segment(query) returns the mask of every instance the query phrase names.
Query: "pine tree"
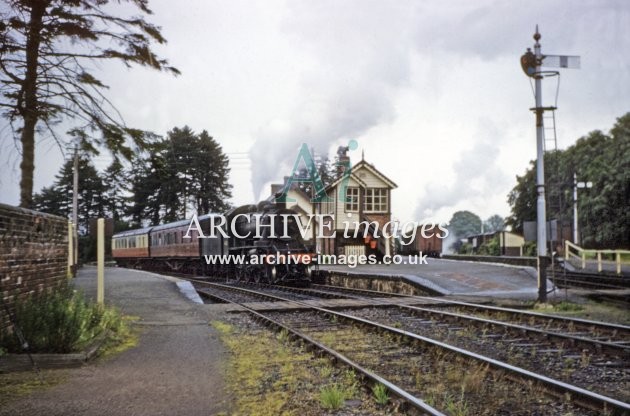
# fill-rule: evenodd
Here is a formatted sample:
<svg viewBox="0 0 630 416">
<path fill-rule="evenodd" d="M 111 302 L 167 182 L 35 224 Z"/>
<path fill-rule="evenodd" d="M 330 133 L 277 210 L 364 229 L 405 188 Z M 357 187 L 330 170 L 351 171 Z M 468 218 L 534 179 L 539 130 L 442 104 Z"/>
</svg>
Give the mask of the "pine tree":
<svg viewBox="0 0 630 416">
<path fill-rule="evenodd" d="M 135 225 L 148 218 L 152 224 L 174 221 L 189 216 L 195 209 L 199 215 L 211 212 L 223 212 L 230 207 L 229 201 L 232 186 L 228 183 L 229 173 L 229 160 L 218 143 L 205 130 L 196 135 L 188 126 L 181 128 L 175 128 L 168 132 L 167 138 L 156 143 L 152 146 L 148 156 L 136 159 L 134 166 L 135 171 L 132 181 L 133 205 L 131 213 Z"/>
<path fill-rule="evenodd" d="M 147 0 L 110 1 L 106 0 L 12 0 L 4 3 L 0 24 L 0 82 L 2 89 L 0 104 L 17 140 L 21 143 L 21 207 L 31 207 L 32 199 L 36 131 L 47 130 L 61 146 L 62 142 L 55 128 L 61 121 L 72 122 L 74 134 L 82 140 L 81 149 L 96 152 L 98 148 L 105 148 L 130 160 L 133 150 L 129 142 L 141 148 L 146 145 L 147 137 L 144 131 L 127 127 L 118 113 L 103 93 L 107 86 L 91 73 L 88 65 L 108 61 L 121 61 L 127 68 L 134 64 L 175 74 L 180 72 L 155 55 L 151 49 L 151 43 L 166 43 L 160 32 L 160 28 L 149 23 L 141 16 L 129 17 L 113 14 L 126 9 L 120 3 L 130 3 L 144 14 L 151 14 Z"/>
<path fill-rule="evenodd" d="M 83 234 L 87 233 L 90 218 L 104 217 L 109 204 L 106 194 L 106 186 L 98 172 L 86 156 L 79 157 L 78 230 Z M 36 209 L 45 212 L 65 217 L 70 219 L 72 214 L 73 186 L 73 160 L 68 160 L 62 167 L 57 175 L 54 183 L 51 187 L 43 188 L 41 192 L 34 195 L 33 200 Z"/>
</svg>

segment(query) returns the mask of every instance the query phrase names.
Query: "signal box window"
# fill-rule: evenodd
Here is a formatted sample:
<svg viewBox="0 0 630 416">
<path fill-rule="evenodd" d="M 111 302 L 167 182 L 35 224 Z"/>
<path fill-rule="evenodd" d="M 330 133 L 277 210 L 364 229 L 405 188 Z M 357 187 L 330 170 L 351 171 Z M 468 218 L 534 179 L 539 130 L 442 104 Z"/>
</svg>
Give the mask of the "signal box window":
<svg viewBox="0 0 630 416">
<path fill-rule="evenodd" d="M 346 187 L 346 199 L 345 210 L 348 212 L 354 211 L 358 211 L 359 207 L 359 188 L 355 187 Z"/>
</svg>

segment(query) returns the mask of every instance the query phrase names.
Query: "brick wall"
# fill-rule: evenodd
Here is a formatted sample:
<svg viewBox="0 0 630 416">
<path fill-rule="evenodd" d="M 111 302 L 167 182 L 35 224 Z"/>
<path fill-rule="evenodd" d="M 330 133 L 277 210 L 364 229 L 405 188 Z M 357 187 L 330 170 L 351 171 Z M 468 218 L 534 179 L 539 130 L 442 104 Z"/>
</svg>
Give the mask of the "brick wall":
<svg viewBox="0 0 630 416">
<path fill-rule="evenodd" d="M 0 295 L 5 303 L 11 308 L 16 299 L 22 298 L 33 292 L 41 291 L 54 286 L 66 280 L 67 276 L 68 240 L 68 221 L 64 218 L 26 209 L 0 204 Z M 8 319 L 3 305 L 0 309 L 0 327 L 8 326 Z"/>
</svg>

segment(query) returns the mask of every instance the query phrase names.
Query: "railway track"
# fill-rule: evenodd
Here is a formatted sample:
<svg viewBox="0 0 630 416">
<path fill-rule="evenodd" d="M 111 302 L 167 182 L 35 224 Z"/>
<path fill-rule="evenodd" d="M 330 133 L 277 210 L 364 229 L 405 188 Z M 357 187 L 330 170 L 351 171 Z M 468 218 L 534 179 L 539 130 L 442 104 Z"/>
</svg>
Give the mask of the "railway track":
<svg viewBox="0 0 630 416">
<path fill-rule="evenodd" d="M 562 270 L 556 270 L 554 274 L 548 273 L 548 275 L 555 285 L 562 288 L 566 287 L 570 288 L 601 289 L 615 289 L 617 290 L 630 289 L 630 277 L 606 274 L 579 272 L 574 272 Z"/>
<path fill-rule="evenodd" d="M 526 414 L 583 414 L 599 414 L 604 411 L 610 414 L 627 414 L 630 410 L 630 404 L 481 354 L 421 335 L 419 328 L 402 328 L 352 314 L 318 307 L 295 301 L 310 311 L 297 313 L 274 312 L 263 315 L 250 309 L 259 319 L 286 330 L 320 348 L 364 374 L 371 380 L 377 380 L 387 386 L 393 393 L 407 401 L 411 406 L 431 414 L 440 414 L 419 397 L 428 397 L 430 403 L 437 403 L 444 409 L 454 406 L 473 406 L 494 403 L 501 409 L 501 403 L 509 403 L 513 410 L 515 392 L 521 393 L 517 409 L 527 409 Z M 425 375 L 435 384 L 438 380 L 435 375 L 445 371 L 447 375 L 440 391 L 432 391 Z M 205 285 L 221 289 L 224 285 L 206 282 Z M 244 293 L 256 292 L 250 289 L 237 288 Z M 291 300 L 273 295 L 279 302 Z M 471 379 L 466 375 L 476 375 L 476 381 Z M 544 391 L 545 399 L 540 402 L 540 396 Z M 468 380 L 468 387 L 462 384 L 462 380 Z M 412 374 L 410 368 L 418 370 Z M 449 371 L 453 373 L 449 382 Z M 458 363 L 454 367 L 448 363 Z"/>
<path fill-rule="evenodd" d="M 535 330 L 567 335 L 577 343 L 588 343 L 598 346 L 603 349 L 621 349 L 630 352 L 630 327 L 623 325 L 540 313 L 536 312 L 486 305 L 482 305 L 465 302 L 435 298 L 430 298 L 438 303 L 437 309 L 444 311 L 451 311 L 455 313 L 464 313 L 469 316 L 492 319 L 491 320 L 525 326 Z"/>
</svg>

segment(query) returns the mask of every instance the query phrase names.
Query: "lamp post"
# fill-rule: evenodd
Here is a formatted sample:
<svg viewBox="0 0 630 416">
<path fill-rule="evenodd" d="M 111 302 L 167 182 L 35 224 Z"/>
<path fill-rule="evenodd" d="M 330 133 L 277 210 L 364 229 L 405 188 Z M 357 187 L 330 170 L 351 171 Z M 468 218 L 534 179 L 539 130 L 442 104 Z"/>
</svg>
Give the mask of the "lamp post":
<svg viewBox="0 0 630 416">
<path fill-rule="evenodd" d="M 577 182 L 577 173 L 574 173 L 573 194 L 573 214 L 574 212 L 573 236 L 574 244 L 579 245 L 580 243 L 578 228 L 578 188 L 591 188 L 593 183 L 589 181 L 587 182 Z"/>
</svg>

